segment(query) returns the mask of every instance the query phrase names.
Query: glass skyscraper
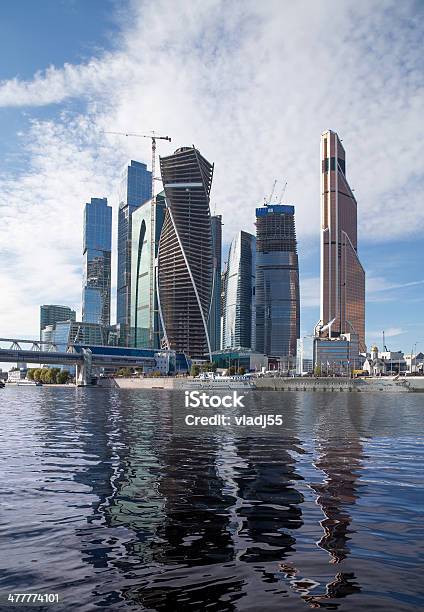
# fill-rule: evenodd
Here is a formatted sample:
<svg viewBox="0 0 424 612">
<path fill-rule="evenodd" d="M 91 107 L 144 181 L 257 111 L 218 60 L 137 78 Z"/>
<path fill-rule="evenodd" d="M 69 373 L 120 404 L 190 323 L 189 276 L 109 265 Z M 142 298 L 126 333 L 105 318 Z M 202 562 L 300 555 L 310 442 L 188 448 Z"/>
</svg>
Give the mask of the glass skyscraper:
<svg viewBox="0 0 424 612">
<path fill-rule="evenodd" d="M 213 281 L 213 261 L 211 220 L 209 204 L 209 197 L 212 183 L 213 167 L 195 147 L 182 147 L 172 155 L 160 158 L 161 171 L 167 206 L 159 244 L 158 257 L 158 285 L 159 305 L 164 335 L 164 343 L 170 349 L 185 353 L 188 357 L 204 357 L 207 353 L 211 359 L 211 347 L 209 337 L 208 320 L 211 304 Z"/>
<path fill-rule="evenodd" d="M 358 336 L 360 353 L 365 351 L 365 273 L 357 254 L 357 203 L 346 177 L 346 168 L 345 151 L 337 134 L 328 129 L 321 137 L 321 308 L 320 321 L 316 330 L 320 337 L 336 338 L 343 334 L 354 334 Z"/>
<path fill-rule="evenodd" d="M 76 312 L 67 306 L 59 305 L 40 305 L 40 339 L 48 340 L 46 335 L 43 339 L 42 333 L 43 329 L 51 325 L 55 325 L 57 322 L 70 320 L 75 321 L 76 319 Z"/>
<path fill-rule="evenodd" d="M 212 245 L 213 267 L 213 279 L 212 296 L 208 321 L 208 326 L 210 343 L 212 352 L 220 349 L 221 333 L 221 275 L 222 231 L 222 217 L 218 215 L 211 216 Z"/>
<path fill-rule="evenodd" d="M 129 345 L 129 331 L 131 312 L 131 261 L 132 213 L 142 204 L 151 199 L 152 191 L 152 179 L 151 172 L 147 170 L 146 164 L 132 160 L 125 170 L 120 184 L 119 195 L 118 230 L 117 290 L 117 322 L 123 329 L 121 343 Z"/>
<path fill-rule="evenodd" d="M 165 202 L 164 191 L 156 196 L 156 203 L 152 212 L 152 199 L 146 202 L 133 212 L 132 217 L 131 304 L 131 346 L 138 348 L 160 348 L 161 331 L 159 314 L 158 309 L 156 269 L 155 265 L 159 241 L 165 214 Z M 152 218 L 154 226 L 154 231 L 152 235 Z"/>
<path fill-rule="evenodd" d="M 84 214 L 84 238 L 83 243 L 84 265 L 84 279 L 82 313 L 83 322 L 100 324 L 106 326 L 110 325 L 111 274 L 111 242 L 112 220 L 112 208 L 108 206 L 106 198 L 92 198 L 90 203 L 86 203 Z"/>
<path fill-rule="evenodd" d="M 246 348 L 250 349 L 254 347 L 255 323 L 255 258 L 256 240 L 254 235 L 241 230 L 233 240 L 230 246 L 225 281 L 223 324 L 223 339 L 222 348 Z"/>
<path fill-rule="evenodd" d="M 297 339 L 300 335 L 300 310 L 298 261 L 294 214 L 294 206 L 270 204 L 256 210 L 256 350 L 269 356 L 278 357 L 296 357 Z"/>
</svg>

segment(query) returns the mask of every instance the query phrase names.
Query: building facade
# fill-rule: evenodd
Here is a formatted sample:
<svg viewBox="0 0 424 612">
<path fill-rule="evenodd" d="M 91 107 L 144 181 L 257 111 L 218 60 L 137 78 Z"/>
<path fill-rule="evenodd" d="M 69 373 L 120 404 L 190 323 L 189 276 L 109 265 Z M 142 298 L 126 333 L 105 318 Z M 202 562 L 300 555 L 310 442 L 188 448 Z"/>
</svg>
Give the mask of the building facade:
<svg viewBox="0 0 424 612">
<path fill-rule="evenodd" d="M 211 349 L 208 326 L 208 318 L 211 305 L 213 274 L 212 234 L 209 201 L 213 172 L 213 166 L 193 147 L 182 147 L 172 155 L 160 158 L 161 171 L 167 205 L 164 222 L 159 243 L 158 258 L 158 284 L 159 306 L 163 331 L 163 342 L 167 348 L 185 353 L 190 357 L 202 357 L 206 354 L 211 355 Z"/>
<path fill-rule="evenodd" d="M 359 352 L 359 338 L 357 334 L 342 334 L 336 338 L 314 337 L 314 369 L 321 374 L 333 374 L 348 375 L 354 370 L 361 369 L 364 359 Z"/>
<path fill-rule="evenodd" d="M 42 333 L 43 329 L 51 325 L 55 325 L 59 321 L 73 320 L 74 322 L 76 319 L 76 312 L 67 306 L 61 305 L 40 305 L 40 340 L 43 340 Z"/>
<path fill-rule="evenodd" d="M 155 205 L 150 199 L 132 213 L 132 219 L 131 302 L 131 346 L 137 348 L 160 348 L 161 330 L 157 295 L 156 260 L 160 236 L 164 220 L 166 207 L 164 192 L 155 196 Z"/>
<path fill-rule="evenodd" d="M 110 324 L 111 278 L 111 244 L 112 222 L 112 207 L 108 205 L 106 198 L 91 198 L 91 202 L 85 205 L 84 216 L 84 234 L 83 245 L 84 267 L 84 277 L 82 311 L 83 322 L 101 324 L 106 326 Z"/>
<path fill-rule="evenodd" d="M 357 334 L 359 341 L 360 352 L 366 351 L 365 338 L 365 273 L 360 262 L 357 251 L 357 202 L 347 181 L 345 151 L 337 134 L 328 129 L 321 137 L 321 304 L 320 322 L 317 327 L 317 332 L 320 337 L 334 338 L 347 333 Z"/>
<path fill-rule="evenodd" d="M 221 291 L 222 239 L 222 217 L 219 215 L 213 215 L 211 219 L 212 245 L 213 275 L 212 296 L 208 320 L 208 329 L 211 348 L 211 351 L 219 350 L 221 345 Z"/>
<path fill-rule="evenodd" d="M 147 170 L 146 164 L 132 160 L 130 164 L 124 171 L 119 188 L 118 235 L 117 288 L 117 322 L 121 327 L 121 341 L 127 346 L 130 338 L 129 334 L 131 310 L 131 261 L 132 213 L 142 204 L 152 198 L 152 179 L 151 172 Z"/>
<path fill-rule="evenodd" d="M 223 322 L 223 349 L 238 348 L 252 349 L 255 344 L 255 286 L 256 238 L 251 234 L 241 230 L 235 237 L 230 245 L 225 283 Z"/>
<path fill-rule="evenodd" d="M 292 358 L 296 356 L 297 340 L 300 335 L 300 315 L 299 274 L 294 212 L 294 206 L 271 204 L 256 209 L 256 340 L 255 346 L 257 351 L 266 355 Z"/>
</svg>

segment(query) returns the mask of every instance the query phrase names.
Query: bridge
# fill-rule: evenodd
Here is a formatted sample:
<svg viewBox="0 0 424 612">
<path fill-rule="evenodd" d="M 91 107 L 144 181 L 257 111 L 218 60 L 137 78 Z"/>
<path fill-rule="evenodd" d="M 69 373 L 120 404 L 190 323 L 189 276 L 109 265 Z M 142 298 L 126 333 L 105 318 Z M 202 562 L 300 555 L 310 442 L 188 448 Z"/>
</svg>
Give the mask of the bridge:
<svg viewBox="0 0 424 612">
<path fill-rule="evenodd" d="M 66 350 L 57 350 L 64 346 L 51 342 L 35 340 L 22 339 L 0 338 L 0 362 L 21 363 L 32 363 L 40 365 L 63 365 L 76 366 L 76 383 L 83 386 L 91 384 L 92 368 L 96 367 L 100 368 L 139 367 L 152 371 L 157 366 L 159 357 L 167 356 L 176 370 L 188 370 L 188 363 L 185 355 L 171 351 L 148 349 L 136 349 L 110 346 L 79 344 L 66 344 Z M 4 344 L 10 345 L 6 348 L 2 348 Z"/>
</svg>

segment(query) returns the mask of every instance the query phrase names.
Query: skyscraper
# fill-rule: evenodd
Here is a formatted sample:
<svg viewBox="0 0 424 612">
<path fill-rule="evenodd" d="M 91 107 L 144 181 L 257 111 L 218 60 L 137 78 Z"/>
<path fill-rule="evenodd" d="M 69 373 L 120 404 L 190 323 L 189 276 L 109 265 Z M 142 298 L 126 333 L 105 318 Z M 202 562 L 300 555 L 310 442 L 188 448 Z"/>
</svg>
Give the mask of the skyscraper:
<svg viewBox="0 0 424 612">
<path fill-rule="evenodd" d="M 117 323 L 121 325 L 123 343 L 127 345 L 129 340 L 129 332 L 131 305 L 131 243 L 132 229 L 131 216 L 134 210 L 151 198 L 152 193 L 151 180 L 152 182 L 151 172 L 147 170 L 146 164 L 132 160 L 125 170 L 121 181 L 119 193 L 118 232 L 117 291 Z"/>
<path fill-rule="evenodd" d="M 211 302 L 213 278 L 212 234 L 209 201 L 213 172 L 213 166 L 193 147 L 181 147 L 172 155 L 160 158 L 161 171 L 167 205 L 164 223 L 159 243 L 158 260 L 158 283 L 161 319 L 163 324 L 164 342 L 168 348 L 185 353 L 191 357 L 201 357 L 211 353 L 211 348 L 208 330 L 208 318 Z"/>
<path fill-rule="evenodd" d="M 84 237 L 83 244 L 84 266 L 84 279 L 82 313 L 83 322 L 101 324 L 107 327 L 110 323 L 111 273 L 111 242 L 112 220 L 112 208 L 108 206 L 106 198 L 91 198 L 91 202 L 85 205 L 84 216 Z"/>
<path fill-rule="evenodd" d="M 232 348 L 254 348 L 255 322 L 255 258 L 256 240 L 254 236 L 244 231 L 240 231 L 233 240 L 230 246 L 227 267 L 224 303 L 223 328 L 223 349 Z"/>
<path fill-rule="evenodd" d="M 345 151 L 337 134 L 328 129 L 321 137 L 321 313 L 317 331 L 321 337 L 336 338 L 343 334 L 356 334 L 359 339 L 359 351 L 365 351 L 365 273 L 357 255 L 357 203 L 346 178 Z"/>
<path fill-rule="evenodd" d="M 48 326 L 53 325 L 60 321 L 65 321 L 69 320 L 76 321 L 76 312 L 67 306 L 59 305 L 40 305 L 40 339 L 43 339 L 42 334 L 43 329 Z M 46 336 L 44 339 L 47 340 Z"/>
<path fill-rule="evenodd" d="M 211 349 L 211 351 L 216 351 L 220 349 L 221 333 L 221 263 L 222 241 L 222 217 L 218 215 L 211 216 L 212 246 L 213 270 L 213 281 L 212 296 L 208 320 L 208 326 Z"/>
<path fill-rule="evenodd" d="M 133 212 L 132 217 L 131 305 L 131 346 L 138 348 L 160 348 L 161 335 L 157 296 L 157 286 L 155 266 L 155 261 L 166 209 L 164 191 L 156 196 L 154 210 L 152 216 L 152 199 L 146 202 Z M 151 227 L 152 219 L 154 226 L 154 232 Z"/>
<path fill-rule="evenodd" d="M 300 309 L 298 261 L 294 214 L 294 206 L 269 204 L 256 209 L 256 350 L 269 356 L 280 357 L 295 357 L 297 339 L 300 335 Z"/>
</svg>

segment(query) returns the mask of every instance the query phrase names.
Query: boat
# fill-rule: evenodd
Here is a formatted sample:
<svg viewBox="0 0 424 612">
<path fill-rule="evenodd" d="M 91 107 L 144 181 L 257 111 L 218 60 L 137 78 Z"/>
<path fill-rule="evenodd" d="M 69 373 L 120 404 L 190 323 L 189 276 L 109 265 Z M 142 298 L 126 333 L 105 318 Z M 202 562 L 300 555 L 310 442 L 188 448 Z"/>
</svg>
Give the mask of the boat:
<svg viewBox="0 0 424 612">
<path fill-rule="evenodd" d="M 193 389 L 208 389 L 217 390 L 242 389 L 246 391 L 255 388 L 255 384 L 250 377 L 243 375 L 226 376 L 222 375 L 218 375 L 213 372 L 205 372 L 200 374 L 196 377 L 191 379 L 186 379 L 181 381 L 181 387 L 188 390 Z"/>
</svg>

